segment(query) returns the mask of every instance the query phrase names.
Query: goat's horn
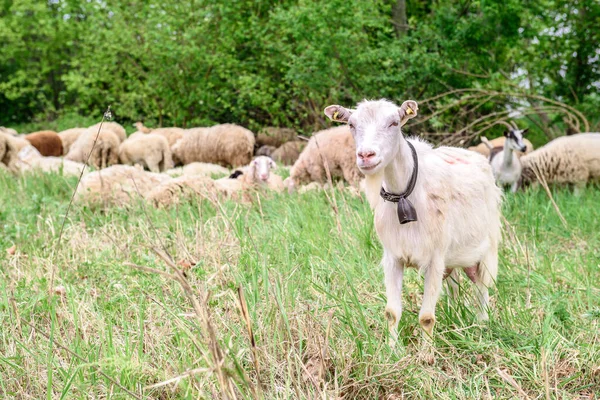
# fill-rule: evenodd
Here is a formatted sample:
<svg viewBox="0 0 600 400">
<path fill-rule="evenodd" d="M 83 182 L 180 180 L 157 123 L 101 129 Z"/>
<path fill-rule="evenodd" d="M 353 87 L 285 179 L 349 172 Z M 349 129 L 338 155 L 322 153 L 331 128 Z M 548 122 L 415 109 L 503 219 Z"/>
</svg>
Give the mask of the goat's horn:
<svg viewBox="0 0 600 400">
<path fill-rule="evenodd" d="M 514 128 L 514 127 L 510 125 L 510 124 L 505 121 L 497 121 L 496 124 L 501 124 L 505 126 L 510 130 L 513 130 Z"/>
<path fill-rule="evenodd" d="M 517 124 L 516 124 L 514 120 L 511 120 L 510 122 L 513 126 L 515 130 L 519 130 L 519 128 Z"/>
</svg>

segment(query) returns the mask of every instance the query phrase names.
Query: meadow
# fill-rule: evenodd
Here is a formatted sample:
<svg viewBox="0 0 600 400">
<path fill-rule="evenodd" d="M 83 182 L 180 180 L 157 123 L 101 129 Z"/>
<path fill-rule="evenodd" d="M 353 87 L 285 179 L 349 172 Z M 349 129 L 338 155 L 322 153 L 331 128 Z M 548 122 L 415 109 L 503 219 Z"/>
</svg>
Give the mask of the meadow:
<svg viewBox="0 0 600 400">
<path fill-rule="evenodd" d="M 388 348 L 383 273 L 379 265 L 382 250 L 373 228 L 372 215 L 366 201 L 341 190 L 294 195 L 282 194 L 262 195 L 249 206 L 200 198 L 171 209 L 155 209 L 140 202 L 129 208 L 91 209 L 74 204 L 64 220 L 77 179 L 53 174 L 32 174 L 16 178 L 0 170 L 0 397 L 21 399 L 138 398 L 176 399 L 225 398 L 306 399 L 324 398 L 343 399 L 481 399 L 594 399 L 600 397 L 600 187 L 590 186 L 577 198 L 566 188 L 552 188 L 552 195 L 565 220 L 564 224 L 543 188 L 504 197 L 504 226 L 497 286 L 493 291 L 489 324 L 475 323 L 470 286 L 464 279 L 458 303 L 443 295 L 438 305 L 435 338 L 436 362 L 430 366 L 416 356 L 421 336 L 417 318 L 423 282 L 417 271 L 409 270 L 405 279 L 404 311 L 400 324 L 400 348 Z"/>
</svg>

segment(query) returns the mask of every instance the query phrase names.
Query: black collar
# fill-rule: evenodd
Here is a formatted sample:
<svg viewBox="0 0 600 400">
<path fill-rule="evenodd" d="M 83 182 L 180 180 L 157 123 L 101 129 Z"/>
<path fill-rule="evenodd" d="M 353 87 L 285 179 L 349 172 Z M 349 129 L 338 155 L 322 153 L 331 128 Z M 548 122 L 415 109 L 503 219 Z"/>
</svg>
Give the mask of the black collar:
<svg viewBox="0 0 600 400">
<path fill-rule="evenodd" d="M 398 203 L 397 211 L 400 224 L 404 224 L 410 222 L 417 221 L 417 214 L 415 209 L 411 202 L 407 198 L 412 192 L 416 183 L 418 172 L 418 159 L 416 151 L 413 145 L 407 140 L 407 142 L 411 150 L 414 166 L 406 191 L 400 194 L 395 194 L 387 192 L 382 186 L 380 191 L 380 195 L 385 201 L 389 201 L 394 203 Z"/>
</svg>

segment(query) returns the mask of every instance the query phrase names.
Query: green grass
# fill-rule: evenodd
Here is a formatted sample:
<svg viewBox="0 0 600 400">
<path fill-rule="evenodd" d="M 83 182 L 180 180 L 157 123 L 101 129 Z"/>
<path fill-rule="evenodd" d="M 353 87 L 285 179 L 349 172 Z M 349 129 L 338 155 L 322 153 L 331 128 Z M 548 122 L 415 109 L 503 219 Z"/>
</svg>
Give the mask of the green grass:
<svg viewBox="0 0 600 400">
<path fill-rule="evenodd" d="M 229 201 L 218 205 L 201 199 L 167 210 L 141 207 L 95 211 L 76 205 L 70 211 L 60 244 L 57 240 L 75 180 L 55 175 L 32 175 L 17 179 L 0 171 L 0 398 L 132 398 L 121 386 L 143 398 L 177 399 L 218 398 L 223 390 L 212 354 L 218 349 L 223 358 L 220 370 L 239 398 L 256 398 L 258 378 L 262 382 L 264 398 L 382 398 L 505 399 L 522 397 L 519 390 L 534 398 L 599 398 L 600 386 L 600 189 L 591 186 L 577 199 L 567 190 L 554 190 L 555 199 L 569 226 L 565 229 L 543 190 L 505 196 L 504 215 L 508 221 L 500 256 L 500 272 L 489 323 L 476 325 L 472 307 L 442 297 L 438 305 L 435 341 L 436 363 L 425 364 L 416 356 L 421 336 L 417 320 L 423 281 L 413 269 L 406 273 L 404 297 L 405 308 L 400 325 L 401 348 L 392 351 L 387 345 L 383 275 L 379 263 L 382 251 L 373 228 L 371 211 L 361 199 L 336 190 L 337 215 L 324 193 L 268 195 L 246 207 Z M 194 295 L 199 300 L 201 318 L 197 317 L 180 284 L 171 278 L 133 268 L 128 263 L 174 273 L 154 251 L 164 245 L 177 264 L 184 261 L 195 265 L 186 273 Z M 257 371 L 248 332 L 238 304 L 237 288 L 242 286 L 256 343 Z M 55 273 L 53 287 L 64 286 L 64 294 L 48 294 L 53 269 Z M 204 318 L 207 312 L 216 340 L 213 347 Z M 145 387 L 180 376 L 178 381 L 151 389 Z M 471 302 L 470 285 L 464 284 L 464 301 Z"/>
</svg>

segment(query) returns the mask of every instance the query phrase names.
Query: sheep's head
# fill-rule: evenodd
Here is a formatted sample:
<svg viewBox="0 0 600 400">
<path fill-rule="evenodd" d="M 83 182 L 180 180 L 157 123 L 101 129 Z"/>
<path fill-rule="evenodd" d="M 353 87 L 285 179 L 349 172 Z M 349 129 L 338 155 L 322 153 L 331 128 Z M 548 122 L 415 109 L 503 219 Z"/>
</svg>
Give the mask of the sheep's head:
<svg viewBox="0 0 600 400">
<path fill-rule="evenodd" d="M 251 161 L 251 167 L 253 171 L 254 176 L 254 180 L 258 182 L 267 182 L 270 176 L 270 170 L 276 167 L 275 163 L 270 157 L 264 156 L 260 156 Z"/>
<path fill-rule="evenodd" d="M 417 115 L 418 105 L 414 100 L 407 100 L 399 107 L 385 99 L 376 101 L 364 101 L 358 104 L 356 110 L 347 109 L 338 105 L 332 105 L 326 108 L 324 112 L 331 120 L 348 124 L 355 140 L 356 146 L 357 165 L 362 173 L 366 175 L 375 174 L 389 164 L 396 155 L 402 138 L 401 127 L 410 119 Z"/>
<path fill-rule="evenodd" d="M 527 148 L 523 141 L 523 135 L 527 132 L 528 128 L 523 130 L 515 129 L 510 129 L 505 131 L 504 135 L 508 144 L 508 146 L 511 150 L 525 152 Z"/>
</svg>

